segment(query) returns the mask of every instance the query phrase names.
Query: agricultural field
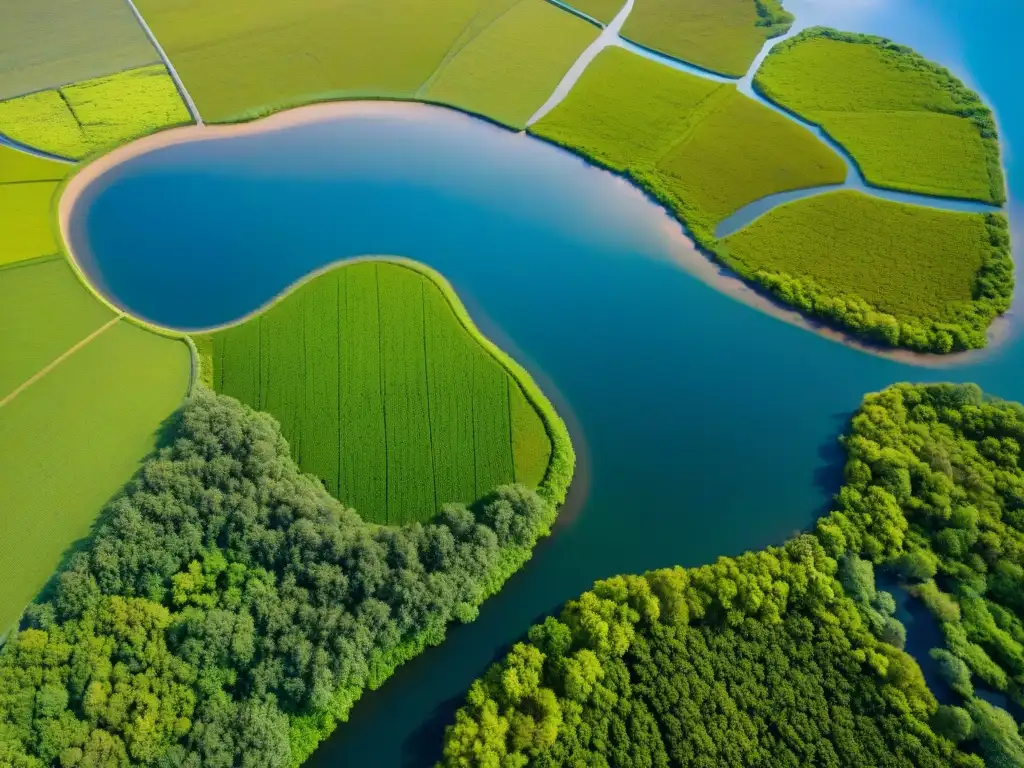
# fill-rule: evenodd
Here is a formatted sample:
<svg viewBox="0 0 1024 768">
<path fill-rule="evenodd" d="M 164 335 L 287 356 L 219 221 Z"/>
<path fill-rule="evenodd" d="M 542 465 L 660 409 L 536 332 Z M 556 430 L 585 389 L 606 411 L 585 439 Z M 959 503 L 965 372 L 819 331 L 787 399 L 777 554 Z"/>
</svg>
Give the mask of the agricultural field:
<svg viewBox="0 0 1024 768">
<path fill-rule="evenodd" d="M 490 118 L 515 128 L 523 128 L 528 118 L 542 105 L 583 50 L 595 40 L 600 31 L 591 24 L 559 9 L 544 0 L 521 0 L 517 4 L 480 32 L 456 54 L 441 65 L 426 86 L 418 91 L 418 97 L 455 106 Z"/>
<path fill-rule="evenodd" d="M 115 146 L 162 127 L 192 122 L 189 113 L 165 67 L 161 64 L 76 83 L 0 102 L 0 132 L 17 141 L 60 156 L 77 159 L 102 148 Z"/>
<path fill-rule="evenodd" d="M 63 259 L 55 258 L 0 268 L 0 356 L 5 361 L 0 371 L 0 488 L 0 560 L 5 587 L 0 600 L 0 635 L 7 629 L 42 586 L 70 546 L 85 536 L 105 503 L 124 485 L 155 445 L 163 422 L 179 407 L 190 385 L 190 354 L 185 342 L 162 337 L 119 319 L 90 295 Z"/>
<path fill-rule="evenodd" d="M 989 242 L 983 215 L 949 212 L 889 202 L 855 192 L 843 191 L 821 195 L 781 206 L 725 240 L 731 260 L 745 275 L 760 269 L 811 278 L 835 294 L 857 294 L 883 311 L 899 316 L 920 317 L 940 315 L 951 302 L 969 301 Z"/>
<path fill-rule="evenodd" d="M 745 74 L 767 39 L 783 34 L 791 25 L 794 17 L 783 10 L 778 0 L 720 0 L 710 3 L 705 0 L 635 0 L 635 4 L 622 29 L 622 37 L 646 47 L 711 71 L 738 78 Z"/>
<path fill-rule="evenodd" d="M 0 27 L 0 99 L 5 99 L 158 63 L 159 57 L 124 0 L 29 0 L 3 4 L 3 23 Z"/>
<path fill-rule="evenodd" d="M 451 291 L 418 267 L 393 262 L 359 262 L 334 268 L 308 282 L 262 314 L 239 325 L 197 339 L 213 388 L 276 416 L 301 468 L 319 477 L 331 493 L 372 521 L 391 524 L 430 519 L 445 502 L 472 501 L 499 484 L 515 481 L 536 487 L 546 474 L 552 447 L 544 422 L 527 393 L 531 385 L 492 345 L 482 344 Z"/>
<path fill-rule="evenodd" d="M 72 169 L 69 165 L 40 158 L 0 145 L 0 230 L 2 237 L 0 244 L 0 267 L 15 262 L 53 254 L 59 250 L 54 238 L 51 216 L 51 201 L 60 182 Z"/>
<path fill-rule="evenodd" d="M 773 193 L 840 183 L 845 177 L 845 165 L 839 157 L 804 128 L 739 93 L 735 87 L 674 70 L 620 48 L 610 48 L 601 52 L 560 105 L 529 129 L 533 133 L 592 158 L 614 170 L 630 174 L 670 206 L 702 242 L 710 242 L 716 224 L 746 204 Z"/>
<path fill-rule="evenodd" d="M 1000 204 L 1005 201 L 1005 186 L 1001 169 L 999 144 L 993 116 L 977 95 L 945 69 L 930 62 L 909 49 L 877 37 L 849 34 L 814 27 L 774 48 L 756 75 L 755 86 L 769 99 L 819 125 L 851 154 L 869 183 L 888 188 L 931 195 L 973 199 Z"/>
</svg>

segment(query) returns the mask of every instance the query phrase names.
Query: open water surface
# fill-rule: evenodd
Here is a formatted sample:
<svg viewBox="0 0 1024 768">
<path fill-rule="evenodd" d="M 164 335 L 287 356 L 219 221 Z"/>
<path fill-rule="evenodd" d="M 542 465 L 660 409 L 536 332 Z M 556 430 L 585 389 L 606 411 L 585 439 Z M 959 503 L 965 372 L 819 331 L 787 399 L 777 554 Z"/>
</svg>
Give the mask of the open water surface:
<svg viewBox="0 0 1024 768">
<path fill-rule="evenodd" d="M 677 225 L 625 182 L 553 147 L 467 117 L 425 107 L 404 116 L 383 114 L 313 123 L 264 133 L 168 147 L 130 160 L 99 181 L 74 212 L 72 244 L 92 280 L 121 306 L 147 319 L 178 328 L 200 328 L 230 321 L 256 308 L 314 268 L 339 259 L 368 254 L 397 254 L 426 262 L 447 276 L 480 324 L 571 406 L 587 494 L 580 510 L 566 516 L 524 570 L 483 606 L 476 623 L 452 629 L 445 643 L 406 665 L 380 690 L 366 695 L 343 727 L 315 755 L 309 765 L 427 766 L 437 758 L 442 732 L 465 688 L 537 620 L 603 577 L 677 564 L 692 566 L 778 542 L 813 523 L 838 485 L 842 458 L 835 439 L 864 393 L 901 380 L 976 381 L 993 394 L 1024 401 L 1024 343 L 1018 335 L 968 365 L 939 370 L 907 366 L 854 350 L 759 312 L 709 287 L 677 266 L 688 247 Z M 788 7 L 804 19 L 892 37 L 955 69 L 996 106 L 1006 144 L 1012 194 L 1022 197 L 1024 167 L 1013 151 L 1024 146 L 1024 102 L 1016 97 L 1024 67 L 1014 60 L 1024 13 L 1018 0 L 985 0 L 966 8 L 957 0 L 790 0 Z"/>
</svg>

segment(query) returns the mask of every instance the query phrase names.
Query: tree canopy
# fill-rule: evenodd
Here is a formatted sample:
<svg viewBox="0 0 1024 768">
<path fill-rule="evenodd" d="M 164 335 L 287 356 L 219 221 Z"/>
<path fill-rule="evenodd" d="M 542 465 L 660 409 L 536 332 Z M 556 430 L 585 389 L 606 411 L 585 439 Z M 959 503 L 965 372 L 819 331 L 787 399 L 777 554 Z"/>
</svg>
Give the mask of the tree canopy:
<svg viewBox="0 0 1024 768">
<path fill-rule="evenodd" d="M 0 651 L 0 764 L 21 768 L 155 766 L 276 768 L 301 761 L 349 710 L 364 689 L 379 686 L 400 663 L 443 638 L 447 623 L 475 619 L 478 605 L 527 559 L 537 539 L 548 532 L 565 487 L 547 489 L 546 499 L 521 486 L 498 487 L 472 505 L 446 505 L 432 522 L 393 528 L 370 524 L 332 498 L 315 478 L 299 473 L 275 420 L 227 398 L 201 389 L 181 410 L 172 443 L 146 462 L 128 489 L 113 502 L 85 548 L 70 559 L 50 592 L 27 610 L 22 627 Z"/>
</svg>

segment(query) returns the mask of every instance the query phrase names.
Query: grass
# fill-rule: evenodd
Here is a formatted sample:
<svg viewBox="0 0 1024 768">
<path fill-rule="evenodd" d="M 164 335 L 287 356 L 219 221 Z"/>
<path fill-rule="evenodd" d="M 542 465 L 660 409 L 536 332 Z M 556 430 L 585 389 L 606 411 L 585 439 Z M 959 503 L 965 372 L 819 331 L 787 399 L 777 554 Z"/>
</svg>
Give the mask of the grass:
<svg viewBox="0 0 1024 768">
<path fill-rule="evenodd" d="M 0 407 L 0 534 L 0 576 L 5 584 L 0 604 L 0 633 L 11 625 L 53 572 L 67 549 L 88 533 L 91 524 L 103 506 L 139 468 L 140 460 L 154 448 L 161 425 L 180 404 L 189 386 L 190 356 L 186 343 L 150 333 L 123 320 L 114 323 Z M 111 319 L 110 313 L 89 296 L 63 260 L 52 260 L 0 270 L 0 342 L 4 364 L 0 371 L 1 388 L 10 392 L 14 380 L 25 381 Z"/>
<path fill-rule="evenodd" d="M 604 24 L 607 24 L 615 17 L 625 4 L 625 0 L 572 0 L 564 3 L 567 5 L 579 11 Z"/>
<path fill-rule="evenodd" d="M 878 186 L 913 192 L 1001 203 L 1005 201 L 1005 188 L 1000 162 L 1000 150 L 994 120 L 977 95 L 945 69 L 928 61 L 909 49 L 878 37 L 842 33 L 823 28 L 814 28 L 782 43 L 770 54 L 756 76 L 755 85 L 766 96 L 786 108 L 820 125 L 848 151 L 862 170 L 867 181 Z"/>
<path fill-rule="evenodd" d="M 785 32 L 792 22 L 792 16 L 782 11 L 779 3 L 766 0 L 637 0 L 622 29 L 622 36 L 644 46 L 708 70 L 735 77 L 744 75 L 767 39 Z"/>
<path fill-rule="evenodd" d="M 0 31 L 0 100 L 53 88 L 69 83 L 107 75 L 111 73 L 157 63 L 159 58 L 124 0 L 24 0 L 4 4 L 4 16 Z"/>
<path fill-rule="evenodd" d="M 528 119 L 547 99 L 576 59 L 599 34 L 599 30 L 589 23 L 557 8 L 544 0 L 521 0 L 481 32 L 438 68 L 428 85 L 420 90 L 418 95 L 429 100 L 450 104 L 468 111 L 485 115 L 511 127 L 522 128 Z"/>
<path fill-rule="evenodd" d="M 394 0 L 385 4 L 372 0 L 229 0 L 138 0 L 137 4 L 183 80 L 205 120 L 213 122 L 238 119 L 266 110 L 333 97 L 376 96 L 410 98 L 435 70 L 478 13 L 487 14 L 492 3 L 484 0 L 437 0 L 428 4 L 417 0 Z"/>
<path fill-rule="evenodd" d="M 25 182 L 0 184 L 0 267 L 15 262 L 56 253 L 59 249 L 54 237 L 50 206 L 51 201 L 59 185 L 57 181 Z"/>
<path fill-rule="evenodd" d="M 842 182 L 846 169 L 841 159 L 808 131 L 738 92 L 733 85 L 717 83 L 663 66 L 618 47 L 602 51 L 563 102 L 529 129 L 535 134 L 587 156 L 612 169 L 629 174 L 671 207 L 703 243 L 713 239 L 714 225 L 748 203 L 773 193 Z"/>
<path fill-rule="evenodd" d="M 940 317 L 953 302 L 969 302 L 990 241 L 983 215 L 950 212 L 889 202 L 856 192 L 842 191 L 822 195 L 780 206 L 724 240 L 729 263 L 746 276 L 762 270 L 811 279 L 834 295 L 855 294 L 882 311 L 904 318 Z"/>
<path fill-rule="evenodd" d="M 65 157 L 78 159 L 94 151 L 119 144 L 162 127 L 190 122 L 191 118 L 170 76 L 162 64 L 85 81 L 0 102 L 0 131 L 16 141 Z"/>
<path fill-rule="evenodd" d="M 516 481 L 538 487 L 548 470 L 552 449 L 545 419 L 534 404 L 530 382 L 488 344 L 483 344 L 454 296 L 434 274 L 406 263 L 360 262 L 339 266 L 309 281 L 262 314 L 239 325 L 196 339 L 208 358 L 213 388 L 276 416 L 301 468 L 320 477 L 329 491 L 372 521 L 393 524 L 429 519 L 445 501 L 471 501 L 498 484 Z"/>
<path fill-rule="evenodd" d="M 0 145 L 0 185 L 11 183 L 15 183 L 35 181 L 60 181 L 72 171 L 72 165 L 49 160 L 5 146 Z"/>
<path fill-rule="evenodd" d="M 50 258 L 0 269 L 0 343 L 3 347 L 3 364 L 0 368 L 0 401 L 14 389 L 69 348 L 111 319 L 112 312 L 96 300 L 78 280 L 65 260 L 59 257 Z"/>
</svg>

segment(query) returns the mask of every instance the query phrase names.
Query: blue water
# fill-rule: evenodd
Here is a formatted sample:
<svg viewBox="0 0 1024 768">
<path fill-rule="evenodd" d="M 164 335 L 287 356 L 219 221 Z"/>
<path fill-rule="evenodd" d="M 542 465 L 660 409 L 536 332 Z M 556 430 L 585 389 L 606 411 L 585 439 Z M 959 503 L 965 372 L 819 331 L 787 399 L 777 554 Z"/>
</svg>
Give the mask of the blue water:
<svg viewBox="0 0 1024 768">
<path fill-rule="evenodd" d="M 476 623 L 454 629 L 445 643 L 403 667 L 382 689 L 364 697 L 345 726 L 314 755 L 311 765 L 425 766 L 436 760 L 443 727 L 470 681 L 520 637 L 529 624 L 605 576 L 675 564 L 694 565 L 781 541 L 823 512 L 838 482 L 841 457 L 834 440 L 863 394 L 901 380 L 972 380 L 1001 397 L 1024 399 L 1024 343 L 1016 336 L 972 365 L 944 370 L 911 367 L 859 352 L 770 317 L 710 288 L 677 265 L 687 252 L 676 225 L 622 181 L 554 148 L 469 118 L 425 109 L 416 120 L 381 117 L 323 123 L 242 138 L 171 147 L 134 159 L 96 187 L 74 222 L 73 246 L 103 290 L 132 312 L 168 325 L 193 329 L 225 322 L 259 305 L 316 265 L 357 254 L 386 253 L 408 256 L 435 266 L 451 280 L 478 322 L 540 377 L 570 414 L 583 463 L 583 506 L 564 520 L 526 568 L 484 606 Z M 790 9 L 844 28 L 892 36 L 953 68 L 994 103 L 1006 142 L 1013 201 L 1024 193 L 1024 166 L 1012 153 L 1024 143 L 1024 106 L 1017 97 L 1023 66 L 1013 59 L 1017 30 L 1024 28 L 1024 7 L 1008 0 L 974 3 L 971 17 L 953 0 L 850 0 L 789 2 Z M 1019 242 L 1021 209 L 1011 202 Z"/>
</svg>

